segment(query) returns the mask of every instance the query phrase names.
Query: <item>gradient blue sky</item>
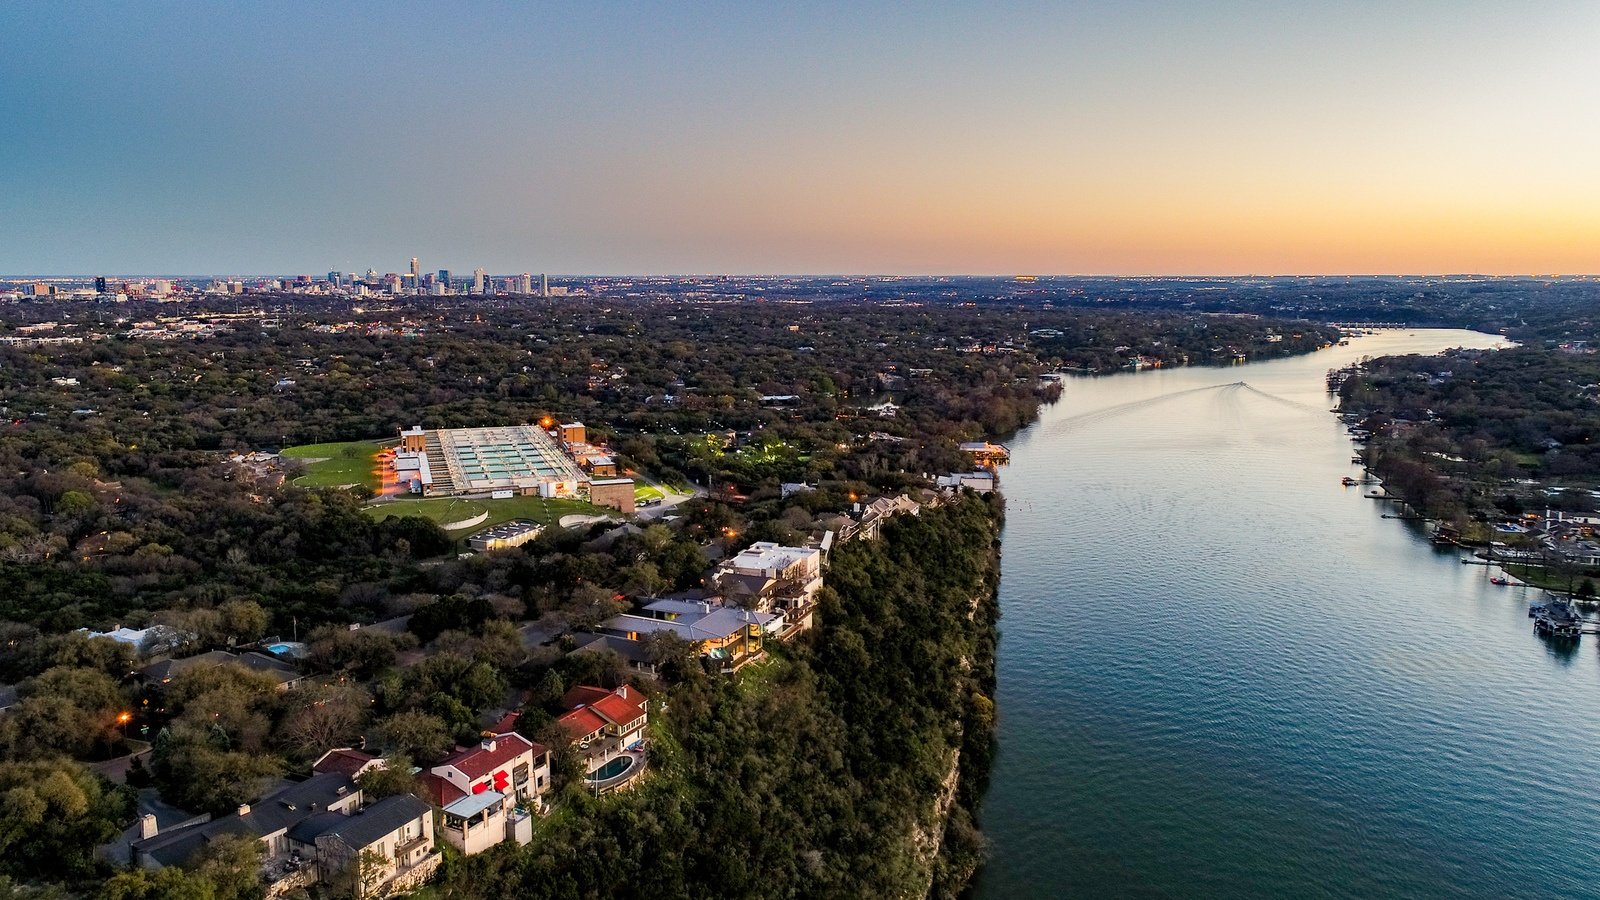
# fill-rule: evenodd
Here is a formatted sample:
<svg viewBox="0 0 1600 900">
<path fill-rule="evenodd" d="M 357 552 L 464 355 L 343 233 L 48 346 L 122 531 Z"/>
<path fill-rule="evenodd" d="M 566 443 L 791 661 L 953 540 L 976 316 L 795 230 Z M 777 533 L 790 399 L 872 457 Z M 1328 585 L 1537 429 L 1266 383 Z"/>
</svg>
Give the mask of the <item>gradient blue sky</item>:
<svg viewBox="0 0 1600 900">
<path fill-rule="evenodd" d="M 1600 4 L 1592 2 L 1089 2 L 980 4 L 766 3 L 52 3 L 12 0 L 0 6 L 0 273 L 287 273 L 400 268 L 414 254 L 430 269 L 596 273 L 970 272 L 975 273 L 1600 272 Z"/>
</svg>

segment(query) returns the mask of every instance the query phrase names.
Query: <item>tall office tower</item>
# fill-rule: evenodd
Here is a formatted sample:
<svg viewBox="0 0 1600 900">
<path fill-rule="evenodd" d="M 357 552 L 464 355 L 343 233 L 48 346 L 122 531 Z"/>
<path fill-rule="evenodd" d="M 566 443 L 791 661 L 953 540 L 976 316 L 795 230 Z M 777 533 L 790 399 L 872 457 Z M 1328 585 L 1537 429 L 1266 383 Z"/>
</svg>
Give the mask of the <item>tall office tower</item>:
<svg viewBox="0 0 1600 900">
<path fill-rule="evenodd" d="M 520 276 L 518 293 L 525 295 L 531 295 L 533 291 L 532 286 L 532 277 L 530 273 L 524 273 Z"/>
<path fill-rule="evenodd" d="M 410 261 L 410 273 L 414 281 L 418 280 L 420 276 L 420 270 L 419 259 L 416 257 L 412 257 Z"/>
<path fill-rule="evenodd" d="M 480 267 L 474 270 L 473 285 L 473 289 L 472 293 L 476 295 L 482 295 L 486 293 L 486 274 L 484 269 Z"/>
<path fill-rule="evenodd" d="M 540 296 L 547 298 L 549 297 L 549 289 L 547 275 L 541 272 L 540 279 Z"/>
<path fill-rule="evenodd" d="M 342 286 L 343 280 L 343 273 L 339 271 L 328 271 L 328 280 L 330 284 L 336 287 Z"/>
<path fill-rule="evenodd" d="M 364 280 L 370 283 L 376 283 L 378 279 L 378 273 L 370 267 L 366 272 Z"/>
<path fill-rule="evenodd" d="M 96 293 L 103 294 L 107 292 L 107 280 L 104 276 L 94 278 L 94 288 Z"/>
<path fill-rule="evenodd" d="M 437 282 L 442 283 L 447 291 L 451 285 L 451 272 L 447 269 L 442 269 L 437 271 Z"/>
</svg>

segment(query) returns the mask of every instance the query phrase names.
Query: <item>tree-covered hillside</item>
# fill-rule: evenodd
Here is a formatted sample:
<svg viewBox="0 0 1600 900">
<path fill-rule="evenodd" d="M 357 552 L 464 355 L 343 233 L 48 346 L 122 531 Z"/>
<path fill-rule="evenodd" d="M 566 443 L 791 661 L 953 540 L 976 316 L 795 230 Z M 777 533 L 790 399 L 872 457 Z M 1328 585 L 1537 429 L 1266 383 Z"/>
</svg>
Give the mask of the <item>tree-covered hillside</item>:
<svg viewBox="0 0 1600 900">
<path fill-rule="evenodd" d="M 786 647 L 776 660 L 735 680 L 699 677 L 673 687 L 662 697 L 670 711 L 656 729 L 655 775 L 630 792 L 594 802 L 572 787 L 566 811 L 543 824 L 529 848 L 509 846 L 452 863 L 435 889 L 436 897 L 621 898 L 719 897 L 898 897 L 959 895 L 983 850 L 973 821 L 991 757 L 999 506 L 971 497 L 888 525 L 880 542 L 852 542 L 835 549 L 821 611 L 823 624 L 813 638 Z M 959 752 L 961 778 L 947 826 L 935 816 L 934 802 Z M 943 849 L 932 861 L 918 855 L 932 837 Z"/>
</svg>

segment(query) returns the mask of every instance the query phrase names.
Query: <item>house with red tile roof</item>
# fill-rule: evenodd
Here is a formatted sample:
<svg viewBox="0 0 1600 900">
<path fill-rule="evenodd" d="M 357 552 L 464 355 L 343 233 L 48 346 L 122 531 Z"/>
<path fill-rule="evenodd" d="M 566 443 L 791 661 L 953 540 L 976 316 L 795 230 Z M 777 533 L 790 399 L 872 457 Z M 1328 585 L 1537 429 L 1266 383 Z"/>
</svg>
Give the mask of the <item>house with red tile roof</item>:
<svg viewBox="0 0 1600 900">
<path fill-rule="evenodd" d="M 313 773 L 341 772 L 354 779 L 359 777 L 363 772 L 373 768 L 382 768 L 384 764 L 383 760 L 365 752 L 351 748 L 337 748 L 327 752 L 312 765 Z"/>
<path fill-rule="evenodd" d="M 631 780 L 643 766 L 643 755 L 640 751 L 648 718 L 648 698 L 635 688 L 625 685 L 609 691 L 602 688 L 582 685 L 570 689 L 562 699 L 567 711 L 556 720 L 581 755 L 587 780 L 593 787 L 608 784 L 614 780 Z M 633 757 L 635 765 L 617 758 L 624 756 Z"/>
<path fill-rule="evenodd" d="M 500 734 L 486 735 L 477 746 L 459 749 L 440 763 L 431 767 L 421 780 L 429 797 L 437 806 L 448 806 L 461 798 L 493 790 L 504 795 L 537 801 L 550 787 L 550 754 L 546 748 L 514 732 Z"/>
<path fill-rule="evenodd" d="M 597 687 L 579 685 L 572 688 L 562 698 L 563 705 L 570 710 L 569 715 L 581 713 L 586 710 L 601 717 L 606 724 L 614 727 L 613 733 L 621 736 L 638 734 L 647 722 L 647 699 L 643 693 L 625 684 L 611 692 Z"/>
</svg>

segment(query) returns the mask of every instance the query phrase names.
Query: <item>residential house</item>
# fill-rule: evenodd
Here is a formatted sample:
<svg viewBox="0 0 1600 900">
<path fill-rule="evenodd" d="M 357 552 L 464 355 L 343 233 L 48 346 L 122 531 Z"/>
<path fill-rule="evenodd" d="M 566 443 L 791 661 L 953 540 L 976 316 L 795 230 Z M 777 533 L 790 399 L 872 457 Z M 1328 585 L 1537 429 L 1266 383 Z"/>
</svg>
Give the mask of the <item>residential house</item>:
<svg viewBox="0 0 1600 900">
<path fill-rule="evenodd" d="M 995 475 L 991 472 L 983 470 L 967 473 L 953 473 L 939 477 L 936 482 L 940 488 L 956 491 L 964 488 L 969 489 L 982 493 L 992 492 L 995 488 Z"/>
<path fill-rule="evenodd" d="M 613 617 L 599 626 L 600 632 L 631 642 L 641 642 L 650 635 L 670 632 L 682 639 L 698 654 L 717 662 L 724 671 L 732 671 L 763 656 L 762 640 L 768 632 L 780 632 L 784 626 L 783 617 L 774 612 L 762 612 L 720 603 L 667 600 L 656 600 L 644 607 L 646 615 L 626 614 Z M 642 646 L 635 654 L 645 655 Z"/>
<path fill-rule="evenodd" d="M 1545 519 L 1552 523 L 1566 523 L 1574 525 L 1595 527 L 1600 526 L 1600 516 L 1596 516 L 1582 513 L 1574 513 L 1551 509 L 1545 509 Z"/>
<path fill-rule="evenodd" d="M 789 547 L 770 542 L 757 542 L 735 556 L 720 563 L 714 572 L 713 581 L 720 594 L 733 604 L 754 610 L 776 612 L 784 618 L 786 628 L 800 631 L 811 626 L 815 605 L 815 598 L 822 585 L 821 563 L 822 555 L 818 548 Z"/>
<path fill-rule="evenodd" d="M 643 770 L 645 759 L 643 751 L 644 731 L 648 721 L 648 698 L 635 688 L 624 685 L 612 690 L 589 686 L 575 686 L 564 695 L 562 702 L 567 711 L 556 720 L 580 755 L 587 785 L 598 792 L 620 789 L 630 783 Z"/>
<path fill-rule="evenodd" d="M 1564 540 L 1554 542 L 1554 549 L 1567 562 L 1574 565 L 1591 568 L 1600 566 L 1600 544 L 1589 540 Z"/>
<path fill-rule="evenodd" d="M 445 839 L 465 855 L 473 855 L 509 839 L 525 846 L 532 839 L 532 812 L 517 807 L 512 797 L 498 791 L 490 790 L 480 793 L 463 796 L 442 809 L 442 828 Z"/>
<path fill-rule="evenodd" d="M 311 862 L 315 872 L 314 880 L 329 884 L 348 877 L 358 897 L 381 897 L 412 889 L 430 878 L 440 859 L 434 843 L 432 810 L 427 803 L 406 793 L 384 798 L 352 814 L 324 812 L 307 817 L 286 832 L 292 854 Z"/>
<path fill-rule="evenodd" d="M 577 643 L 571 654 L 601 654 L 609 652 L 617 654 L 629 671 L 653 679 L 659 676 L 659 665 L 642 642 L 611 634 L 581 634 L 576 637 Z"/>
<path fill-rule="evenodd" d="M 304 680 L 300 672 L 293 664 L 274 656 L 253 651 L 240 654 L 235 662 L 256 673 L 269 676 L 277 682 L 277 688 L 281 693 L 293 690 L 301 685 Z"/>
<path fill-rule="evenodd" d="M 538 803 L 550 786 L 550 755 L 548 749 L 512 731 L 485 736 L 477 746 L 460 749 L 430 769 L 421 779 L 425 790 L 435 805 L 446 807 L 463 797 L 494 791 Z"/>
<path fill-rule="evenodd" d="M 882 524 L 895 516 L 905 514 L 920 515 L 920 504 L 904 494 L 893 498 L 880 498 L 864 504 L 856 504 L 855 511 L 858 517 L 855 537 L 873 541 L 879 537 Z"/>
<path fill-rule="evenodd" d="M 353 748 L 336 748 L 325 753 L 312 765 L 313 773 L 341 772 L 356 780 L 366 771 L 376 768 L 383 768 L 385 764 L 382 759 Z"/>
<path fill-rule="evenodd" d="M 186 634 L 168 626 L 154 625 L 143 629 L 133 629 L 120 626 L 111 631 L 98 633 L 83 629 L 79 630 L 92 638 L 104 638 L 125 644 L 132 648 L 137 656 L 145 658 L 171 652 L 193 638 L 193 634 Z"/>
<path fill-rule="evenodd" d="M 304 678 L 294 665 L 278 658 L 257 652 L 238 654 L 221 650 L 213 650 L 195 656 L 161 661 L 142 667 L 139 671 L 148 685 L 158 688 L 169 683 L 176 677 L 186 671 L 230 665 L 234 665 L 274 678 L 279 691 L 286 692 L 299 686 Z"/>
<path fill-rule="evenodd" d="M 272 898 L 313 883 L 333 883 L 346 874 L 352 862 L 367 853 L 373 866 L 361 874 L 366 896 L 382 896 L 414 886 L 431 875 L 439 860 L 433 844 L 432 817 L 426 804 L 410 796 L 389 797 L 363 808 L 363 794 L 349 773 L 329 770 L 290 786 L 254 804 L 241 805 L 236 813 L 208 821 L 195 820 L 164 830 L 155 814 L 146 813 L 139 822 L 140 836 L 130 844 L 130 864 L 152 870 L 189 863 L 196 853 L 224 835 L 243 835 L 260 841 L 263 847 L 262 877 Z"/>
<path fill-rule="evenodd" d="M 211 821 L 212 817 L 209 813 L 194 813 L 164 802 L 155 787 L 146 787 L 137 790 L 134 800 L 134 819 L 117 838 L 94 849 L 96 858 L 115 866 L 127 866 L 133 861 L 133 845 L 144 839 Z"/>
</svg>

